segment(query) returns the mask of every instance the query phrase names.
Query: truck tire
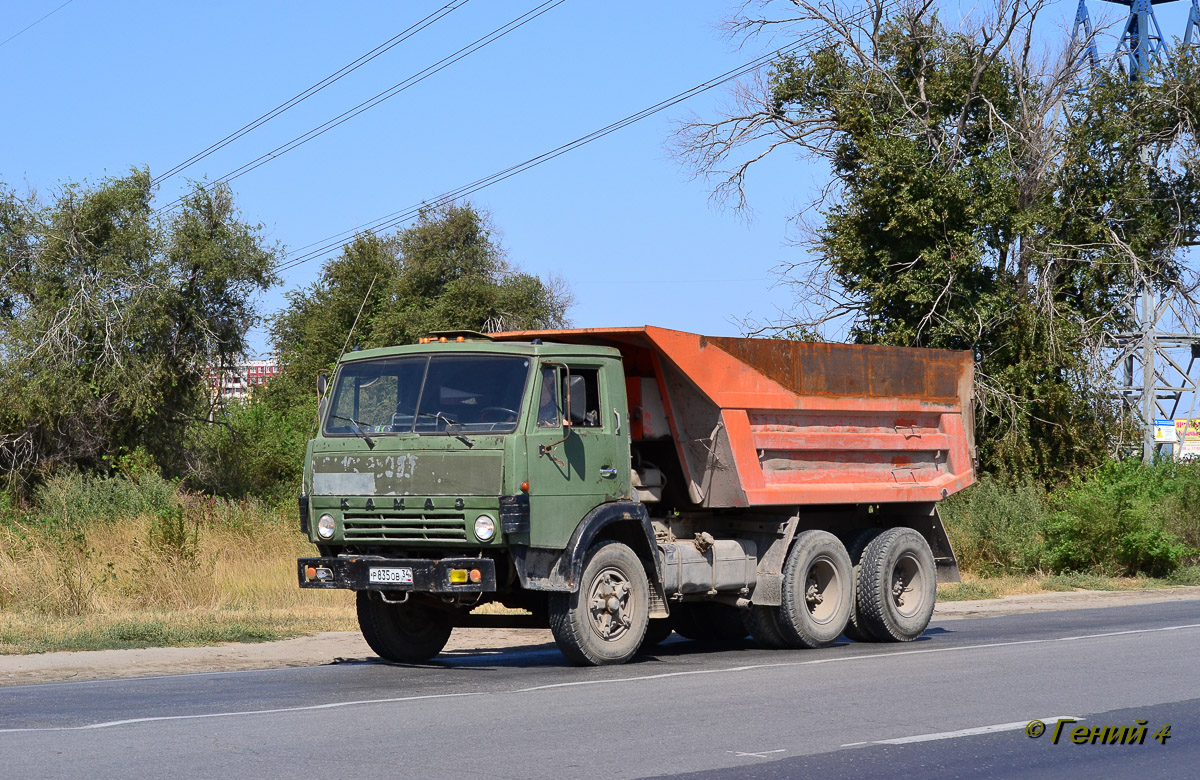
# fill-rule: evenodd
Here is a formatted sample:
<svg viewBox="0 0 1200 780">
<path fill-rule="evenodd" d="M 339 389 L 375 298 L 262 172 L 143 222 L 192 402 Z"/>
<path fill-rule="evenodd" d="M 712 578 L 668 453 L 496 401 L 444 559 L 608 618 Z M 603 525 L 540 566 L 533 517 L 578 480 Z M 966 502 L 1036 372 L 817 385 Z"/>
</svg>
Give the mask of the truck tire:
<svg viewBox="0 0 1200 780">
<path fill-rule="evenodd" d="M 614 541 L 604 541 L 589 550 L 578 589 L 575 593 L 551 593 L 549 601 L 550 627 L 560 651 L 573 663 L 580 665 L 623 664 L 636 653 L 642 642 L 647 629 L 649 609 L 649 582 L 642 562 L 627 545 Z"/>
<path fill-rule="evenodd" d="M 776 622 L 783 638 L 792 647 L 817 648 L 830 645 L 841 636 L 849 620 L 853 602 L 853 566 L 842 542 L 828 531 L 810 530 L 797 535 L 789 552 L 783 571 L 784 577 L 781 604 L 776 611 Z"/>
<path fill-rule="evenodd" d="M 743 639 L 748 632 L 740 610 L 732 605 L 721 603 L 700 603 L 681 603 L 672 609 L 670 619 L 675 632 L 687 639 L 701 641 L 733 641 Z"/>
<path fill-rule="evenodd" d="M 388 603 L 372 592 L 360 590 L 357 594 L 357 615 L 362 635 L 371 649 L 383 659 L 397 663 L 421 663 L 438 655 L 445 646 L 452 632 L 452 616 L 447 612 L 411 600 L 400 604 Z"/>
<path fill-rule="evenodd" d="M 863 623 L 860 601 L 860 590 L 857 583 L 864 550 L 882 531 L 874 528 L 861 530 L 852 536 L 846 546 L 853 568 L 853 579 L 855 596 L 849 621 L 844 632 L 849 639 L 861 642 L 876 641 L 874 637 Z"/>
<path fill-rule="evenodd" d="M 781 633 L 776 620 L 775 607 L 760 605 L 752 605 L 743 615 L 745 626 L 753 639 L 759 644 L 769 649 L 785 649 L 791 646 Z"/>
<path fill-rule="evenodd" d="M 923 633 L 931 619 L 936 599 L 936 565 L 928 544 L 922 535 L 913 529 L 898 527 L 883 532 L 867 545 L 863 553 L 858 576 L 860 615 L 862 625 L 879 641 L 912 641 Z"/>
</svg>

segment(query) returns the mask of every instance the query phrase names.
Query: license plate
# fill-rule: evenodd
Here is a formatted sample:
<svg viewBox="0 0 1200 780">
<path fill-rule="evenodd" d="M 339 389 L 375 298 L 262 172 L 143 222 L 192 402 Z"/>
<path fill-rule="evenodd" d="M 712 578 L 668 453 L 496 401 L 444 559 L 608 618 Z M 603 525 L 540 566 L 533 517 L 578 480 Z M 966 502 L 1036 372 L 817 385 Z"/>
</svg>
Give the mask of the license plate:
<svg viewBox="0 0 1200 780">
<path fill-rule="evenodd" d="M 383 568 L 375 568 L 373 567 L 369 569 L 369 583 L 376 583 L 399 584 L 413 584 L 413 572 L 412 568 L 399 568 L 395 567 Z"/>
</svg>

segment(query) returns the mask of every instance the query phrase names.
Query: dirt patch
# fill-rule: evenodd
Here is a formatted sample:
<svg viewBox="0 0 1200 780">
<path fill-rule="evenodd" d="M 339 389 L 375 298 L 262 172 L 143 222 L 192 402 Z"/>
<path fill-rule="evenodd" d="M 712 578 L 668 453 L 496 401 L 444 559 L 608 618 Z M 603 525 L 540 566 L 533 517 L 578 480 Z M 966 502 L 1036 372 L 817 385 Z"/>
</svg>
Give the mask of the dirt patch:
<svg viewBox="0 0 1200 780">
<path fill-rule="evenodd" d="M 51 653 L 21 656 L 0 656 L 0 686 L 38 683 L 309 666 L 376 658 L 357 632 L 328 632 L 307 637 L 260 644 L 227 644 L 214 647 L 141 649 Z M 1200 586 L 1148 591 L 1082 591 L 1011 596 L 998 599 L 938 603 L 934 620 L 976 617 L 1200 599 Z M 456 629 L 447 647 L 445 655 L 482 655 L 516 650 L 554 647 L 549 630 L 531 629 Z"/>
</svg>

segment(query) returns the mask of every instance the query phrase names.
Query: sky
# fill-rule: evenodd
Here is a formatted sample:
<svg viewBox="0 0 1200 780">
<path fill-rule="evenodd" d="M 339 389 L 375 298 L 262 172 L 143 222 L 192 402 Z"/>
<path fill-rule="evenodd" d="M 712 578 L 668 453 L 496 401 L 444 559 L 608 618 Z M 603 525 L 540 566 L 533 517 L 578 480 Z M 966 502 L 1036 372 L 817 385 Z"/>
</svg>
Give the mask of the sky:
<svg viewBox="0 0 1200 780">
<path fill-rule="evenodd" d="M 567 0 L 519 29 L 344 124 L 231 182 L 244 219 L 262 223 L 269 240 L 293 249 L 358 226 L 552 149 L 750 60 L 763 49 L 739 51 L 720 35 L 719 22 L 732 11 L 732 2 L 590 2 Z M 0 182 L 50 199 L 63 181 L 99 181 L 141 165 L 161 174 L 446 4 L 447 0 L 377 3 L 212 2 L 200 4 L 74 0 L 0 48 L 9 118 L 0 124 Z M 824 171 L 782 154 L 754 176 L 753 214 L 740 216 L 709 201 L 709 188 L 681 167 L 667 150 L 673 126 L 693 112 L 710 117 L 725 95 L 720 88 L 469 197 L 490 213 L 510 261 L 531 274 L 562 276 L 577 300 L 568 316 L 579 327 L 652 324 L 715 335 L 737 335 L 743 318 L 771 318 L 791 300 L 771 271 L 800 251 L 788 245 L 787 217 L 825 177 Z M 474 0 L 306 101 L 160 186 L 156 201 L 166 206 L 191 179 L 217 178 L 419 71 L 539 4 L 540 0 Z M 0 40 L 56 8 L 63 0 L 40 0 L 0 5 Z M 262 300 L 265 313 L 284 305 L 283 291 L 311 283 L 320 269 L 315 260 L 288 271 L 283 285 Z M 267 349 L 260 331 L 254 347 Z"/>
<path fill-rule="evenodd" d="M 240 177 L 231 183 L 244 220 L 262 224 L 268 241 L 292 250 L 357 227 L 557 147 L 746 62 L 770 48 L 764 41 L 741 49 L 722 35 L 719 24 L 737 8 L 737 0 L 567 0 L 503 38 L 300 147 Z M 144 165 L 159 175 L 444 6 L 449 0 L 320 3 L 225 1 L 192 3 L 25 0 L 0 3 L 0 42 L 0 57 L 6 118 L 0 124 L 0 183 L 50 200 L 63 182 L 98 181 Z M 651 324 L 714 335 L 742 335 L 746 321 L 773 321 L 792 301 L 774 270 L 805 258 L 787 218 L 813 199 L 829 177 L 826 169 L 781 149 L 749 176 L 750 213 L 737 213 L 710 198 L 710 186 L 691 177 L 668 150 L 675 125 L 693 114 L 711 119 L 730 99 L 721 87 L 469 197 L 490 213 L 510 262 L 531 273 L 565 279 L 576 301 L 568 316 L 577 328 Z M 308 100 L 159 186 L 156 202 L 167 206 L 195 179 L 216 179 L 386 89 L 536 6 L 543 0 L 472 0 Z M 316 259 L 287 271 L 283 283 L 261 300 L 265 315 L 284 305 L 284 292 L 312 283 L 321 265 Z M 1168 37 L 1182 30 L 1188 3 L 1156 6 Z M 1047 24 L 1047 36 L 1062 35 L 1076 4 L 1063 3 Z M 268 349 L 262 328 L 253 333 L 252 349 L 260 354 Z M 1093 19 L 1119 6 L 1091 2 Z"/>
</svg>

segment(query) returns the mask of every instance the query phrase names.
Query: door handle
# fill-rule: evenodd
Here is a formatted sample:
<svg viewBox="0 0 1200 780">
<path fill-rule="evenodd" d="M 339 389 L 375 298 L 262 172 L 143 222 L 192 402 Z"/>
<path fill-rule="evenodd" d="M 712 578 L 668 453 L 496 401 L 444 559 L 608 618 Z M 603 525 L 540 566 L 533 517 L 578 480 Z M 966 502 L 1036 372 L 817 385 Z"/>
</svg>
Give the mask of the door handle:
<svg viewBox="0 0 1200 780">
<path fill-rule="evenodd" d="M 618 469 L 614 468 L 605 467 L 600 469 L 600 475 L 604 478 L 615 478 L 617 475 L 617 470 Z"/>
</svg>

